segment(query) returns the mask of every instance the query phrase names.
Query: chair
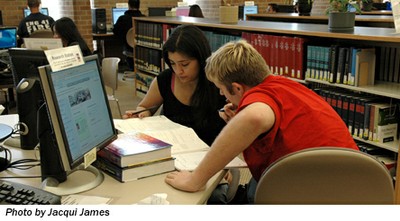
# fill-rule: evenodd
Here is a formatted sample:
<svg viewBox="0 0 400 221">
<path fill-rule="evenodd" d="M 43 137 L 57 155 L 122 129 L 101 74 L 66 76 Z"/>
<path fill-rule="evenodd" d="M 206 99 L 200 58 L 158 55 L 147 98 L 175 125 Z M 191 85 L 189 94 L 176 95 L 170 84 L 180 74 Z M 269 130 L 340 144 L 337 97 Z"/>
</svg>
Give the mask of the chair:
<svg viewBox="0 0 400 221">
<path fill-rule="evenodd" d="M 134 35 L 133 28 L 130 28 L 126 35 L 126 39 L 129 46 L 134 47 Z M 122 80 L 126 80 L 126 78 L 133 78 L 135 77 L 135 73 L 134 70 L 128 70 L 130 71 L 126 71 L 123 73 Z M 124 50 L 123 53 L 127 58 L 128 59 L 132 59 L 133 62 L 134 57 L 134 53 L 135 52 L 131 51 Z"/>
<path fill-rule="evenodd" d="M 118 67 L 120 60 L 120 58 L 116 57 L 108 57 L 102 59 L 102 75 L 105 86 L 111 88 L 112 92 L 112 94 L 111 95 L 107 94 L 109 102 L 110 101 L 115 101 L 117 104 L 118 109 L 120 117 L 122 119 L 122 115 L 118 99 L 115 96 L 115 91 L 117 90 L 118 86 Z"/>
<path fill-rule="evenodd" d="M 385 166 L 375 158 L 365 153 L 345 148 L 339 148 L 326 147 L 322 148 L 312 148 L 296 152 L 283 157 L 267 168 L 260 179 L 258 183 L 255 195 L 255 204 L 394 204 L 394 194 L 393 181 L 389 172 Z"/>
</svg>

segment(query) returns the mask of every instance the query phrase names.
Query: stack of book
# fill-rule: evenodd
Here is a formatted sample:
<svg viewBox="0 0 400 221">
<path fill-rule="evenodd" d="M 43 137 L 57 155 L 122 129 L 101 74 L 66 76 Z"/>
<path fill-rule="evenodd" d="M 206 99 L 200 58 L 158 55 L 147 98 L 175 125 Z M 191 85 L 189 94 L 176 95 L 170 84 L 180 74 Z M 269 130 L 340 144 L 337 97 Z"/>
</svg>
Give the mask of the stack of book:
<svg viewBox="0 0 400 221">
<path fill-rule="evenodd" d="M 171 155 L 171 147 L 172 145 L 149 135 L 139 132 L 122 134 L 114 141 L 106 147 L 98 151 L 95 165 L 109 175 L 121 182 L 126 182 L 175 170 L 174 161 Z"/>
</svg>

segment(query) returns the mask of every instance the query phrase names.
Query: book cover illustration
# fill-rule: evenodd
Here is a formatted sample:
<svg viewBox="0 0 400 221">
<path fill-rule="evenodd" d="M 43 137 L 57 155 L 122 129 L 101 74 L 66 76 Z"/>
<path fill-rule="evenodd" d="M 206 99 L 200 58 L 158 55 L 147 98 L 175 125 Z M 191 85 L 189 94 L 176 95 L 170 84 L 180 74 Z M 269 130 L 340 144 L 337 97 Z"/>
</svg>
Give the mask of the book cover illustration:
<svg viewBox="0 0 400 221">
<path fill-rule="evenodd" d="M 156 151 L 162 149 L 171 147 L 171 144 L 165 142 L 156 138 L 140 132 L 124 134 L 119 135 L 117 140 L 113 141 L 110 145 L 108 145 L 105 149 L 117 155 L 122 156 L 126 156 L 139 154 L 149 152 Z"/>
</svg>

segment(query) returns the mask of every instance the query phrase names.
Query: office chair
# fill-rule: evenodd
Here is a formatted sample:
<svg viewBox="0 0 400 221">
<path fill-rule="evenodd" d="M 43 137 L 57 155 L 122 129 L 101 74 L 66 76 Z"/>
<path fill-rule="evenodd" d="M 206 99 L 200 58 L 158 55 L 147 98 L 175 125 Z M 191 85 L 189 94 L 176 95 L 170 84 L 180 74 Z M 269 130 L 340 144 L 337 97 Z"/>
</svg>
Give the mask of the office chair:
<svg viewBox="0 0 400 221">
<path fill-rule="evenodd" d="M 394 190 L 392 177 L 386 167 L 374 157 L 362 152 L 344 148 L 320 147 L 322 148 L 311 148 L 296 152 L 283 157 L 268 167 L 264 172 L 258 183 L 255 196 L 255 204 L 394 204 Z"/>
<path fill-rule="evenodd" d="M 122 115 L 118 99 L 115 96 L 115 91 L 117 90 L 118 86 L 118 67 L 120 60 L 120 58 L 116 57 L 108 57 L 102 59 L 102 75 L 105 86 L 110 88 L 112 91 L 111 95 L 107 94 L 109 102 L 110 101 L 115 101 L 117 104 L 118 111 L 121 119 Z"/>
<path fill-rule="evenodd" d="M 31 33 L 29 37 L 32 38 L 53 38 L 53 32 L 49 29 L 44 29 L 42 30 L 38 30 L 32 33 Z"/>
<path fill-rule="evenodd" d="M 126 39 L 129 46 L 134 47 L 134 35 L 133 28 L 130 28 L 126 35 Z M 128 70 L 130 71 L 126 71 L 123 73 L 122 80 L 126 80 L 126 78 L 133 78 L 135 77 L 135 73 L 134 70 Z M 123 53 L 127 58 L 128 59 L 132 59 L 133 63 L 134 56 L 134 52 L 132 51 L 130 51 L 124 50 Z"/>
</svg>

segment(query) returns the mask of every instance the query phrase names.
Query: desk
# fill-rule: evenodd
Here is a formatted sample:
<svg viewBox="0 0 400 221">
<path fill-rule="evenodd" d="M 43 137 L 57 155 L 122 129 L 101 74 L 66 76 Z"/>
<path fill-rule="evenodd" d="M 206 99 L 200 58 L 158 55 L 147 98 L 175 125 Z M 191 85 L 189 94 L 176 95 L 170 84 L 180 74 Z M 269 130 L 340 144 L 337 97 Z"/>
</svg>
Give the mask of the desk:
<svg viewBox="0 0 400 221">
<path fill-rule="evenodd" d="M 306 23 L 319 24 L 328 24 L 328 16 L 322 15 L 300 16 L 296 13 L 277 13 L 273 14 L 247 14 L 247 20 L 271 21 L 288 22 Z M 358 26 L 377 27 L 381 27 L 394 28 L 394 23 L 393 16 L 389 15 L 371 15 L 364 14 L 360 15 L 356 15 L 355 21 L 355 25 Z"/>
<path fill-rule="evenodd" d="M 93 40 L 97 41 L 96 42 L 98 52 L 100 53 L 102 58 L 107 57 L 118 57 L 122 59 L 120 60 L 124 60 L 124 57 L 122 53 L 123 51 L 123 42 L 119 39 L 116 38 L 112 32 L 108 32 L 104 34 L 102 34 L 92 33 Z"/>
<path fill-rule="evenodd" d="M 7 90 L 6 94 L 5 109 L 3 113 L 7 115 L 10 107 L 11 106 L 15 105 L 14 92 L 14 82 L 12 76 L 7 77 L 9 76 L 2 75 L 2 73 L 0 73 L 0 89 L 5 89 Z"/>
<path fill-rule="evenodd" d="M 391 15 L 393 14 L 391 10 L 373 10 L 371 11 L 362 11 L 361 14 L 364 15 Z"/>
<path fill-rule="evenodd" d="M 101 185 L 93 189 L 80 194 L 85 195 L 106 197 L 114 199 L 111 204 L 121 205 L 124 204 L 133 204 L 155 193 L 167 193 L 167 200 L 171 204 L 191 204 L 204 204 L 208 198 L 225 174 L 225 171 L 221 171 L 211 178 L 207 184 L 205 190 L 194 193 L 190 193 L 177 190 L 164 182 L 166 174 L 162 174 L 134 181 L 123 183 L 121 183 L 105 174 L 105 179 Z M 36 167 L 25 171 L 23 170 L 10 169 L 0 173 L 0 177 L 13 176 L 40 176 L 40 167 Z M 32 158 L 40 154 L 34 150 L 23 150 L 15 148 L 10 148 L 13 155 L 13 161 L 19 159 Z M 41 178 L 14 178 L 10 180 L 37 187 L 40 187 L 41 183 Z M 18 120 L 17 115 L 4 115 L 0 117 L 0 123 L 4 123 L 12 126 L 14 122 Z M 78 174 L 72 174 L 69 180 L 63 184 L 67 185 L 70 180 L 75 180 L 73 176 L 78 176 L 80 180 L 84 177 L 80 173 L 84 172 L 78 172 Z"/>
</svg>

